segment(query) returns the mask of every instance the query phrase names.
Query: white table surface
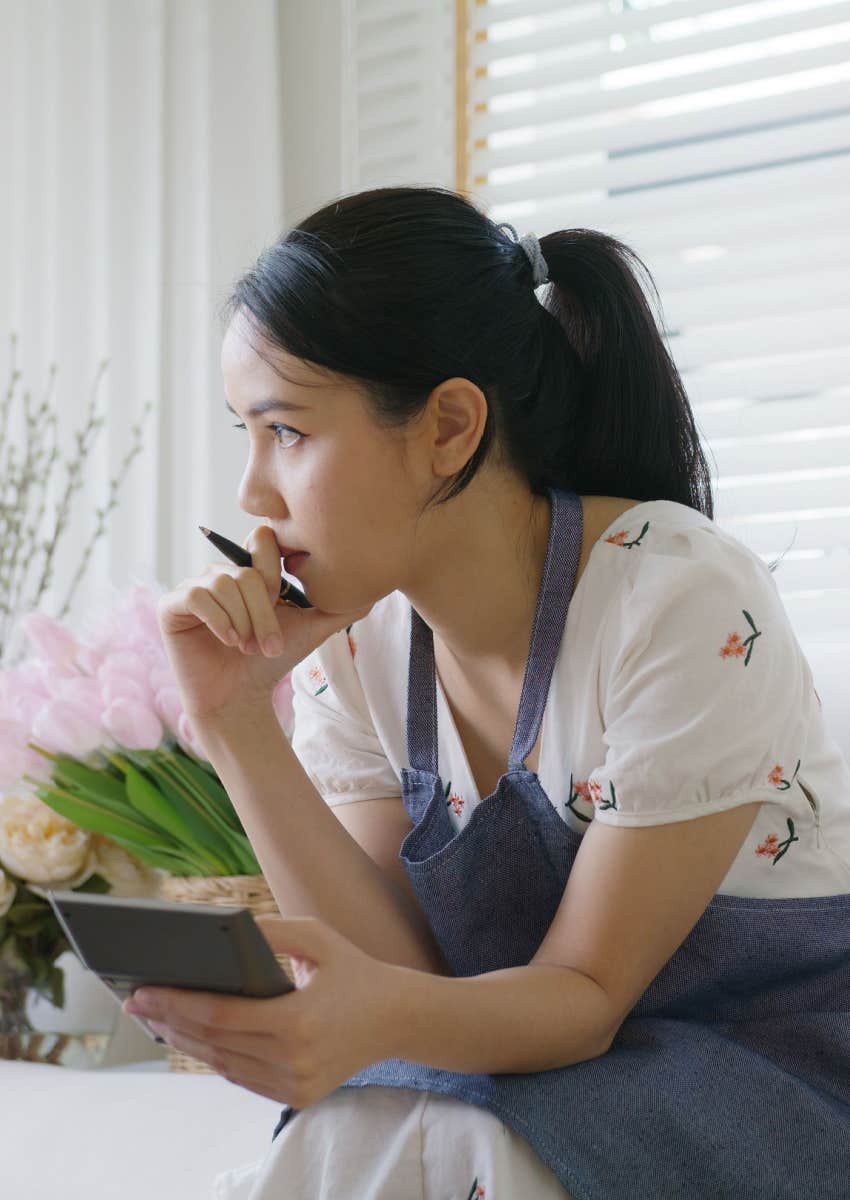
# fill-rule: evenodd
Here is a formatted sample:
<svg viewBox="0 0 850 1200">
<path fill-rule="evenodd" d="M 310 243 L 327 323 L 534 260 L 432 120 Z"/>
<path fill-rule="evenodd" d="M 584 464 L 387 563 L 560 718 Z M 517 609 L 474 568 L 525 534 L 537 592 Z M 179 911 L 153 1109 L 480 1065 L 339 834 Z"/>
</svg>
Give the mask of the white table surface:
<svg viewBox="0 0 850 1200">
<path fill-rule="evenodd" d="M 244 1089 L 219 1076 L 168 1071 L 165 1061 L 149 1061 L 91 1070 L 0 1060 L 0 1197 L 18 1200 L 213 1200 L 212 1181 L 220 1171 L 266 1156 L 282 1105 Z"/>
</svg>

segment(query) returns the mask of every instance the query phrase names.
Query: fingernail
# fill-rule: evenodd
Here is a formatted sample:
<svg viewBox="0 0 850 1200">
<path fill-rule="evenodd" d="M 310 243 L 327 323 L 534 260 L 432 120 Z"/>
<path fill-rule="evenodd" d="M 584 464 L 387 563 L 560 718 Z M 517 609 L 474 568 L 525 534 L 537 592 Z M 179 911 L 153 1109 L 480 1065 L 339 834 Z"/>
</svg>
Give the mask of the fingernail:
<svg viewBox="0 0 850 1200">
<path fill-rule="evenodd" d="M 277 655 L 281 653 L 282 649 L 282 642 L 279 635 L 270 635 L 263 643 L 265 652 L 270 655 Z"/>
</svg>

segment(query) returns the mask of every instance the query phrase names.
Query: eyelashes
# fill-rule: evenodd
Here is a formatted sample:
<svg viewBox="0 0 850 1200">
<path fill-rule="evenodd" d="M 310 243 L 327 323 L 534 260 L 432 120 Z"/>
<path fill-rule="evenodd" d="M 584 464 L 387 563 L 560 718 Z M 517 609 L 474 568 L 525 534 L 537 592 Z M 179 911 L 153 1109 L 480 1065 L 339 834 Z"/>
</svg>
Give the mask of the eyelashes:
<svg viewBox="0 0 850 1200">
<path fill-rule="evenodd" d="M 297 441 L 306 436 L 288 425 L 277 423 L 271 423 L 266 427 L 273 431 L 276 439 L 281 448 L 287 449 L 297 444 Z M 293 434 L 296 440 L 285 444 L 281 439 L 280 433 Z M 234 423 L 233 427 L 239 429 L 246 429 L 245 423 Z"/>
</svg>

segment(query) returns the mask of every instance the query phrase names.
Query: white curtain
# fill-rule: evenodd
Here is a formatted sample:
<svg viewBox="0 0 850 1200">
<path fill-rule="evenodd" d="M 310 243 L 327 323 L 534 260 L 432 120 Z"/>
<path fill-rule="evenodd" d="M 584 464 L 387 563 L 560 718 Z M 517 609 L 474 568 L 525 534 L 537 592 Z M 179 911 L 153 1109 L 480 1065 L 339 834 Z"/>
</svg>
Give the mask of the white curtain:
<svg viewBox="0 0 850 1200">
<path fill-rule="evenodd" d="M 171 587 L 216 555 L 196 527 L 206 524 L 240 541 L 254 522 L 239 511 L 236 496 L 245 450 L 225 411 L 219 361 L 221 330 L 216 312 L 235 279 L 284 227 L 280 31 L 275 0 L 0 0 L 0 342 L 0 397 L 6 392 L 10 360 L 9 333 L 18 335 L 17 366 L 36 407 L 47 389 L 51 362 L 59 365 L 53 389 L 61 458 L 74 457 L 100 361 L 110 360 L 97 392 L 96 411 L 106 418 L 73 499 L 42 610 L 57 615 L 110 496 L 110 481 L 118 479 L 117 507 L 107 514 L 108 533 L 96 543 L 84 582 L 76 591 L 67 619 L 73 621 L 109 581 L 119 587 L 153 579 Z M 39 540 L 50 537 L 53 515 L 67 487 L 67 473 L 57 462 Z M 147 404 L 151 409 L 142 425 L 143 452 L 122 469 Z M 5 435 L 23 447 L 23 423 L 19 401 Z M 38 553 L 32 559 L 31 586 L 40 574 Z"/>
</svg>

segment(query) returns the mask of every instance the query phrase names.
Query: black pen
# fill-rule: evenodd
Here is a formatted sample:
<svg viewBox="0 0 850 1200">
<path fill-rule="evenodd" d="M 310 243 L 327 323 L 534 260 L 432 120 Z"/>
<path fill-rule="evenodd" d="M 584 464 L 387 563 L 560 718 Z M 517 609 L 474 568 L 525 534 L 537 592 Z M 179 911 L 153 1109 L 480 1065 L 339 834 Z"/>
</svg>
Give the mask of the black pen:
<svg viewBox="0 0 850 1200">
<path fill-rule="evenodd" d="M 200 530 L 221 553 L 236 565 L 244 567 L 253 565 L 251 554 L 239 545 L 203 526 L 199 526 Z M 301 590 L 282 577 L 279 595 L 279 599 L 286 600 L 303 609 L 314 607 Z"/>
</svg>

